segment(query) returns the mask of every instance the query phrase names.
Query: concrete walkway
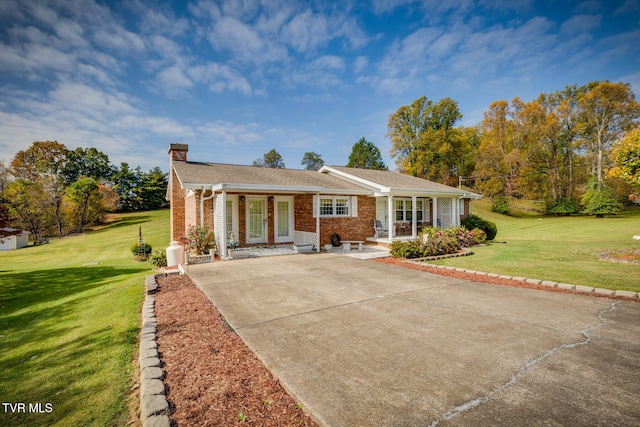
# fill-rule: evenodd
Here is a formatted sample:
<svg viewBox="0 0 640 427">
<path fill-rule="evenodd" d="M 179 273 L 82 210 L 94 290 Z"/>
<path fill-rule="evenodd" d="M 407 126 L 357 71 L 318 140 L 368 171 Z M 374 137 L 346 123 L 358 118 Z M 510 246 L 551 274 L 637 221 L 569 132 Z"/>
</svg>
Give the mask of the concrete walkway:
<svg viewBox="0 0 640 427">
<path fill-rule="evenodd" d="M 395 426 L 640 425 L 640 303 L 476 283 L 333 254 L 324 253 L 251 259 L 190 266 L 189 274 L 220 310 L 228 322 L 289 391 L 322 426 Z"/>
</svg>

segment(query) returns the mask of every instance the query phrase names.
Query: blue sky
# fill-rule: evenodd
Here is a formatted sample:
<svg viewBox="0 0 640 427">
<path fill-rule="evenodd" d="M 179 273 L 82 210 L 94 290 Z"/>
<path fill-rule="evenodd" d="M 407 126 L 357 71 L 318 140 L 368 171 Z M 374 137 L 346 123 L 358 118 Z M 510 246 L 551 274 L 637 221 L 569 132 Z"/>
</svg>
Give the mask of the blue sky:
<svg viewBox="0 0 640 427">
<path fill-rule="evenodd" d="M 597 80 L 630 82 L 635 93 L 640 94 L 640 0 L 535 1 L 529 0 L 410 0 L 336 1 L 259 0 L 170 2 L 139 0 L 110 1 L 78 0 L 3 0 L 0 4 L 0 160 L 10 161 L 17 151 L 28 148 L 35 140 L 57 140 L 70 148 L 95 147 L 109 155 L 111 163 L 127 162 L 132 166 L 168 168 L 167 151 L 170 142 L 189 143 L 189 160 L 248 164 L 275 147 L 289 168 L 298 168 L 305 151 L 319 152 L 327 164 L 345 165 L 353 144 L 363 137 L 378 146 L 388 167 L 395 168 L 386 134 L 388 115 L 422 95 L 436 101 L 448 96 L 458 102 L 463 125 L 477 124 L 493 101 L 518 97 L 526 101 L 545 93 Z"/>
</svg>

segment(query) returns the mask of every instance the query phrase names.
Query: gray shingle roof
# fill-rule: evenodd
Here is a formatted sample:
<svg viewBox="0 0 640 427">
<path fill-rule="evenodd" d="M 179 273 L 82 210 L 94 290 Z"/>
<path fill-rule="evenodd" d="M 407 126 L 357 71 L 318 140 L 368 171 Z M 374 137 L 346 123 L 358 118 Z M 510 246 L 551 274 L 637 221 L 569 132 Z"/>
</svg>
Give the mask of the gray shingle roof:
<svg viewBox="0 0 640 427">
<path fill-rule="evenodd" d="M 466 193 L 459 189 L 432 181 L 415 177 L 397 172 L 365 169 L 343 167 L 339 166 L 330 166 L 329 168 L 372 182 L 384 187 L 388 187 L 394 190 L 418 190 L 440 192 Z"/>
<path fill-rule="evenodd" d="M 352 191 L 356 193 L 364 191 L 363 187 L 335 177 L 313 171 L 286 169 L 281 169 L 214 163 L 186 162 L 173 162 L 174 168 L 183 186 L 189 187 L 208 186 L 223 184 L 256 185 L 264 186 L 265 188 L 277 186 L 304 188 L 309 186 L 309 191 L 317 191 L 313 189 L 320 187 L 327 190 Z"/>
<path fill-rule="evenodd" d="M 371 194 L 375 191 L 387 191 L 404 193 L 414 193 L 418 195 L 439 194 L 450 194 L 456 196 L 473 197 L 478 196 L 453 187 L 396 172 L 361 169 L 333 166 L 325 168 L 322 173 L 304 170 L 268 168 L 217 163 L 190 162 L 174 161 L 173 166 L 182 185 L 187 188 L 222 186 L 229 190 L 247 190 L 248 185 L 253 190 L 303 192 L 332 192 L 344 194 Z"/>
</svg>

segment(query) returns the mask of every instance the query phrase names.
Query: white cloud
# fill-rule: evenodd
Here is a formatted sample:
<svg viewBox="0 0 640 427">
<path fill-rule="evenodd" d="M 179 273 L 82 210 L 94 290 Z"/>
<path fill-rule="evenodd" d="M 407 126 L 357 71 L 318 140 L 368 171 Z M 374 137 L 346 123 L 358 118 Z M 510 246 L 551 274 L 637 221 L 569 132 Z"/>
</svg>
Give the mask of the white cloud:
<svg viewBox="0 0 640 427">
<path fill-rule="evenodd" d="M 250 83 L 236 70 L 228 66 L 215 63 L 209 63 L 205 65 L 193 67 L 189 70 L 189 74 L 197 81 L 208 83 L 211 91 L 218 93 L 226 91 L 237 91 L 248 96 L 252 92 Z"/>
<path fill-rule="evenodd" d="M 626 0 L 623 4 L 618 7 L 614 12 L 614 16 L 625 14 L 632 14 L 637 16 L 640 11 L 640 2 L 637 0 Z"/>
<path fill-rule="evenodd" d="M 295 85 L 306 85 L 325 88 L 341 85 L 343 83 L 342 79 L 338 74 L 345 68 L 344 60 L 338 56 L 332 55 L 325 55 L 315 59 L 309 63 L 303 65 L 287 74 L 283 79 Z"/>
<path fill-rule="evenodd" d="M 285 48 L 271 42 L 269 37 L 259 34 L 255 29 L 233 17 L 224 17 L 215 23 L 207 38 L 213 47 L 220 50 L 229 50 L 235 58 L 245 62 L 250 62 L 260 64 L 267 62 L 281 60 L 287 58 L 287 53 Z"/>
<path fill-rule="evenodd" d="M 390 12 L 399 7 L 412 3 L 416 2 L 418 0 L 372 0 L 373 9 L 374 13 L 378 14 L 382 14 Z"/>
<path fill-rule="evenodd" d="M 582 14 L 573 16 L 563 23 L 560 28 L 560 32 L 565 35 L 570 37 L 590 32 L 600 27 L 602 18 L 600 15 L 586 15 Z"/>
<path fill-rule="evenodd" d="M 359 56 L 355 58 L 354 67 L 354 73 L 358 74 L 362 72 L 368 65 L 368 58 L 365 56 Z"/>
<path fill-rule="evenodd" d="M 0 158 L 11 158 L 17 151 L 27 148 L 33 141 L 46 140 L 57 140 L 72 149 L 78 147 L 95 147 L 109 155 L 112 162 L 128 161 L 125 159 L 138 158 L 142 167 L 147 168 L 164 164 L 165 159 L 152 157 L 145 153 L 146 140 L 168 141 L 172 139 L 193 138 L 194 132 L 192 128 L 166 117 L 152 115 L 135 106 L 142 103 L 121 92 L 111 90 L 107 91 L 74 82 L 63 82 L 43 96 L 34 92 L 1 89 L 3 105 L 11 112 L 0 112 L 0 133 L 5 139 L 0 144 Z"/>
<path fill-rule="evenodd" d="M 331 36 L 328 31 L 328 24 L 325 16 L 315 13 L 310 10 L 304 12 L 296 15 L 287 23 L 283 29 L 283 38 L 295 49 L 299 52 L 315 51 L 319 47 L 327 43 Z"/>
<path fill-rule="evenodd" d="M 202 136 L 204 140 L 220 146 L 245 144 L 255 143 L 263 140 L 262 134 L 264 130 L 258 125 L 254 123 L 244 124 L 234 123 L 222 120 L 217 120 L 197 127 L 196 129 Z"/>
<path fill-rule="evenodd" d="M 184 72 L 183 67 L 177 64 L 175 64 L 159 72 L 156 77 L 156 86 L 160 88 L 162 92 L 171 97 L 176 97 L 183 94 L 194 86 L 192 80 L 187 77 Z"/>
</svg>

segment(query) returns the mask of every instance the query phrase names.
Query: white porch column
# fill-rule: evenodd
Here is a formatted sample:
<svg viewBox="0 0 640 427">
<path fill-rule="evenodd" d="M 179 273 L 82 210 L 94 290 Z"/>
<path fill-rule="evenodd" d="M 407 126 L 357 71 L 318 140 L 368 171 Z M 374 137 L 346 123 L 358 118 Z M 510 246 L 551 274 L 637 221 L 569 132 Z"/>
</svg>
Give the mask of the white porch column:
<svg viewBox="0 0 640 427">
<path fill-rule="evenodd" d="M 393 196 L 389 194 L 388 199 L 388 219 L 389 217 L 388 226 L 389 232 L 388 237 L 389 235 L 389 239 L 393 239 L 394 236 L 395 238 L 395 218 L 394 211 L 395 209 L 393 204 L 394 204 Z"/>
<path fill-rule="evenodd" d="M 417 196 L 412 196 L 412 239 L 416 240 L 417 236 Z"/>
<path fill-rule="evenodd" d="M 433 197 L 432 199 L 433 203 L 433 216 L 432 223 L 434 228 L 439 228 L 438 225 L 438 208 L 437 197 Z"/>
<path fill-rule="evenodd" d="M 318 241 L 316 252 L 319 253 L 320 251 L 321 242 L 320 229 L 320 193 L 317 193 L 316 198 L 317 196 L 317 202 L 315 205 L 316 212 L 314 212 L 316 219 L 316 233 Z"/>
</svg>

